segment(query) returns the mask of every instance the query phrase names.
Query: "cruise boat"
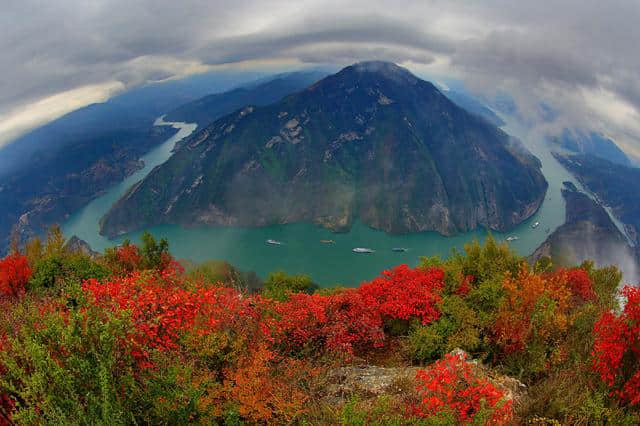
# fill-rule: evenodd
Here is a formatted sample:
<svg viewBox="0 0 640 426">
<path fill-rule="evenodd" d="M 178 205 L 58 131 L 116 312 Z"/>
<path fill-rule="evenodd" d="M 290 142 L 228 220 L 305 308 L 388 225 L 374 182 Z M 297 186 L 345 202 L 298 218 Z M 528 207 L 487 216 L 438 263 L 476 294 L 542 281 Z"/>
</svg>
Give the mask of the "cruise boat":
<svg viewBox="0 0 640 426">
<path fill-rule="evenodd" d="M 271 239 L 267 239 L 269 240 L 266 240 L 266 243 L 270 245 L 283 245 L 283 243 L 279 241 Z"/>
<path fill-rule="evenodd" d="M 368 248 L 356 247 L 358 248 L 353 248 L 352 251 L 356 253 L 374 253 L 375 251 L 369 248 Z"/>
</svg>

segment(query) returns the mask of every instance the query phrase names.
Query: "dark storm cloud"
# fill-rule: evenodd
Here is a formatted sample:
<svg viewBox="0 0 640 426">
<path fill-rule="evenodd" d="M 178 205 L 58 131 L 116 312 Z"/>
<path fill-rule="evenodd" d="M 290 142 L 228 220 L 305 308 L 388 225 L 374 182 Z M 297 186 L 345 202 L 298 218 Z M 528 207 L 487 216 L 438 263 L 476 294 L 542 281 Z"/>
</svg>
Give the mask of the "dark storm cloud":
<svg viewBox="0 0 640 426">
<path fill-rule="evenodd" d="M 475 89 L 488 93 L 501 89 L 514 91 L 517 99 L 534 104 L 542 98 L 566 110 L 569 118 L 612 128 L 630 139 L 637 139 L 640 129 L 633 121 L 640 107 L 640 57 L 637 53 L 640 40 L 640 2 L 615 0 L 606 1 L 578 0 L 530 2 L 500 0 L 474 1 L 303 1 L 285 1 L 137 0 L 108 0 L 89 2 L 74 0 L 45 1 L 24 0 L 5 3 L 0 19 L 0 43 L 3 77 L 0 81 L 0 119 L 20 106 L 54 94 L 84 86 L 103 88 L 102 83 L 118 81 L 129 87 L 151 80 L 202 71 L 206 66 L 244 61 L 277 60 L 344 63 L 373 58 L 404 62 L 429 72 L 450 73 L 471 83 Z M 607 101 L 612 107 L 601 112 L 600 123 L 592 114 Z M 584 96 L 602 96 L 602 103 Z"/>
</svg>

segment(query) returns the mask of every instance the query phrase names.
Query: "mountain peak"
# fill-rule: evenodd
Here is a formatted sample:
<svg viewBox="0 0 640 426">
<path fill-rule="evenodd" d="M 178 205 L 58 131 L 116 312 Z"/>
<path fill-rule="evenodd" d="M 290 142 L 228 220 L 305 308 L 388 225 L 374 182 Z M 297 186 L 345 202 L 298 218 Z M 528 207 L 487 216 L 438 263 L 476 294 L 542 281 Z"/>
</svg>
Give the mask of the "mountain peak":
<svg viewBox="0 0 640 426">
<path fill-rule="evenodd" d="M 506 231 L 531 216 L 543 201 L 547 186 L 535 157 L 515 149 L 508 136 L 488 122 L 469 114 L 442 95 L 433 85 L 414 76 L 404 68 L 386 62 L 365 62 L 352 65 L 316 83 L 308 89 L 288 96 L 275 103 L 263 107 L 247 108 L 221 118 L 184 141 L 173 157 L 154 171 L 115 205 L 102 221 L 101 233 L 111 236 L 149 225 L 162 223 L 255 226 L 300 222 L 311 222 L 336 231 L 347 231 L 356 220 L 373 228 L 395 233 L 435 230 L 448 235 L 481 227 Z"/>
<path fill-rule="evenodd" d="M 370 73 L 400 83 L 416 84 L 419 80 L 409 70 L 392 62 L 382 61 L 362 61 L 354 64 L 343 69 L 338 75 L 345 73 L 369 74 Z"/>
</svg>

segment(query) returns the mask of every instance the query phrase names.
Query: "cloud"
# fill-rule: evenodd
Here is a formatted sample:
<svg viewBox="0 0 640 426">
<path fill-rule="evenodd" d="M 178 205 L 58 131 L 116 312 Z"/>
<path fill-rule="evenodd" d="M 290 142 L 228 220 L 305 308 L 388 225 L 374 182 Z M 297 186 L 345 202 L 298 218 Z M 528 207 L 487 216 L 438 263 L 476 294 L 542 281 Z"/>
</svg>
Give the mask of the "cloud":
<svg viewBox="0 0 640 426">
<path fill-rule="evenodd" d="M 112 81 L 101 84 L 89 85 L 56 94 L 16 108 L 5 116 L 0 116 L 0 147 L 27 130 L 44 124 L 49 121 L 88 104 L 103 102 L 110 98 L 113 94 L 122 90 L 124 86 L 120 81 Z"/>
<path fill-rule="evenodd" d="M 54 2 L 24 0 L 5 4 L 0 19 L 0 43 L 3 77 L 0 81 L 0 132 L 10 134 L 24 128 L 29 110 L 40 117 L 31 121 L 34 126 L 55 115 L 38 106 L 42 100 L 86 87 L 98 88 L 116 81 L 125 89 L 150 81 L 201 72 L 220 65 L 278 63 L 328 63 L 343 64 L 368 59 L 382 59 L 401 63 L 413 70 L 461 78 L 474 90 L 489 97 L 502 90 L 513 94 L 520 109 L 534 119 L 540 114 L 539 101 L 545 101 L 561 112 L 556 124 L 542 123 L 548 130 L 565 125 L 588 126 L 614 137 L 629 151 L 640 156 L 640 131 L 637 118 L 640 110 L 640 56 L 636 52 L 640 35 L 640 3 L 624 0 L 572 0 L 537 2 L 516 2 L 508 0 L 488 0 L 481 2 L 456 2 L 440 0 L 384 2 L 380 0 L 359 1 L 315 0 L 284 1 L 238 0 L 232 2 L 216 0 L 99 0 L 95 1 L 61 0 Z M 92 102 L 101 96 L 88 89 L 85 102 Z"/>
</svg>

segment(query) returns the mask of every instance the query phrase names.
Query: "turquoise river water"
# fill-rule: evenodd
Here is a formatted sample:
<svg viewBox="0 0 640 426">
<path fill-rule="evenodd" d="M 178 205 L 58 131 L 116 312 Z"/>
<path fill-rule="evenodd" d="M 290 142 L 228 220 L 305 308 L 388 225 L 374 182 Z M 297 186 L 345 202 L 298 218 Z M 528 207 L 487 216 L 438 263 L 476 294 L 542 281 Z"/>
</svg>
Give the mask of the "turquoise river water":
<svg viewBox="0 0 640 426">
<path fill-rule="evenodd" d="M 174 225 L 155 226 L 148 229 L 155 237 L 168 237 L 171 251 L 177 259 L 188 259 L 196 262 L 211 259 L 224 259 L 244 270 L 253 270 L 263 278 L 271 271 L 281 269 L 291 273 L 305 273 L 311 275 L 314 281 L 324 286 L 336 284 L 354 285 L 378 275 L 380 271 L 402 263 L 417 265 L 421 256 L 448 256 L 453 248 L 463 249 L 464 244 L 475 239 L 482 239 L 488 234 L 483 229 L 446 238 L 435 232 L 425 232 L 406 235 L 390 235 L 358 223 L 348 233 L 336 234 L 311 224 L 298 223 L 256 228 L 226 227 L 199 227 L 185 228 Z M 509 243 L 515 251 L 523 255 L 529 254 L 556 228 L 564 222 L 565 206 L 561 194 L 562 182 L 566 180 L 579 184 L 553 157 L 545 142 L 537 138 L 513 119 L 504 116 L 507 123 L 503 128 L 506 132 L 519 138 L 529 150 L 541 160 L 544 174 L 550 185 L 544 203 L 534 216 L 507 234 L 492 232 L 496 239 L 503 240 L 511 235 L 519 238 Z M 137 242 L 142 232 L 136 232 L 111 240 L 99 235 L 99 220 L 108 210 L 129 188 L 170 157 L 175 143 L 196 130 L 196 124 L 166 122 L 160 117 L 155 124 L 171 126 L 179 130 L 175 135 L 142 157 L 145 166 L 69 217 L 61 227 L 67 237 L 75 235 L 89 243 L 94 250 L 101 251 L 127 238 Z M 353 247 L 367 247 L 376 251 L 371 254 L 359 254 L 351 252 Z M 282 245 L 277 246 L 266 244 L 267 239 L 282 241 Z M 407 247 L 407 252 L 393 252 L 392 247 Z M 322 244 L 320 240 L 333 240 L 334 244 Z M 537 221 L 541 224 L 535 229 L 530 226 Z"/>
</svg>

